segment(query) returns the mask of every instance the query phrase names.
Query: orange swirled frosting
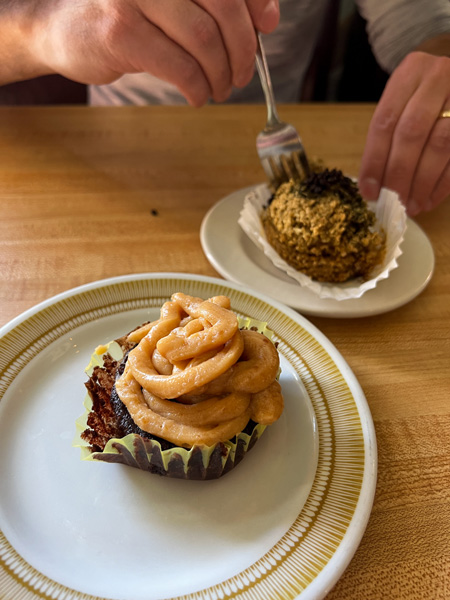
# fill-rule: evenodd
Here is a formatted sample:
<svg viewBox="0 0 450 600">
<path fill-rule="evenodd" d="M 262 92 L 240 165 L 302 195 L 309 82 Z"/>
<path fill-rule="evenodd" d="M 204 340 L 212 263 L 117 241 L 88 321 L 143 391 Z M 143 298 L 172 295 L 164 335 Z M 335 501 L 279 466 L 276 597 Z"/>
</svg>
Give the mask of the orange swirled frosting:
<svg viewBox="0 0 450 600">
<path fill-rule="evenodd" d="M 251 330 L 240 330 L 237 317 L 230 309 L 230 299 L 224 295 L 205 300 L 176 292 L 161 308 L 160 318 L 132 332 L 127 340 L 137 344 L 129 353 L 124 372 L 116 382 L 116 391 L 135 422 L 142 430 L 180 446 L 189 447 L 196 445 L 210 446 L 230 439 L 244 429 L 250 419 L 265 425 L 275 422 L 283 411 L 283 401 L 280 386 L 276 379 L 279 368 L 278 352 L 272 342 L 262 334 Z"/>
</svg>

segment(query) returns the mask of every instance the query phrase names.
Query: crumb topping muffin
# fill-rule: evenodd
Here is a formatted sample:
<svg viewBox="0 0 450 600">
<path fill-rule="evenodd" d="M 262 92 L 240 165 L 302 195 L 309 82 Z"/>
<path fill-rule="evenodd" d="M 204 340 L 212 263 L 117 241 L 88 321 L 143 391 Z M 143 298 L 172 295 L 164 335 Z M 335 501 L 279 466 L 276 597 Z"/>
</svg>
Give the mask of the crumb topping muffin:
<svg viewBox="0 0 450 600">
<path fill-rule="evenodd" d="M 311 174 L 308 178 L 300 181 L 292 180 L 279 187 L 262 214 L 262 221 L 268 241 L 277 252 L 288 264 L 317 281 L 339 283 L 358 277 L 367 279 L 374 267 L 383 261 L 385 250 L 386 237 L 384 232 L 375 230 L 375 215 L 361 196 L 355 183 L 349 178 L 344 176 L 341 171 L 325 169 Z"/>
</svg>

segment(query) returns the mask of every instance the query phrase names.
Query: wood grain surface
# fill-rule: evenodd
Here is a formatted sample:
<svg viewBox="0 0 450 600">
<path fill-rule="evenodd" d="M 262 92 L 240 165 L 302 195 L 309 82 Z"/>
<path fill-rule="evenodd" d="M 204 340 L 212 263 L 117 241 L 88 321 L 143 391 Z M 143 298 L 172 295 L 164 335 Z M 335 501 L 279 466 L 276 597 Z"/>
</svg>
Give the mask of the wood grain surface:
<svg viewBox="0 0 450 600">
<path fill-rule="evenodd" d="M 33 305 L 68 288 L 107 277 L 131 273 L 176 271 L 218 276 L 202 252 L 198 231 L 206 211 L 225 195 L 265 179 L 255 151 L 255 137 L 266 119 L 263 106 L 212 106 L 197 110 L 186 107 L 130 107 L 112 108 L 70 107 L 0 108 L 0 326 Z M 374 506 L 364 538 L 344 574 L 328 595 L 327 600 L 443 599 L 450 597 L 450 200 L 436 209 L 415 219 L 431 240 L 436 258 L 435 274 L 427 288 L 406 306 L 380 316 L 354 319 L 308 318 L 332 341 L 350 365 L 365 392 L 375 423 L 379 456 L 378 482 Z M 328 164 L 356 176 L 373 105 L 328 105 L 280 106 L 281 117 L 297 126 L 310 155 L 320 157 Z"/>
</svg>

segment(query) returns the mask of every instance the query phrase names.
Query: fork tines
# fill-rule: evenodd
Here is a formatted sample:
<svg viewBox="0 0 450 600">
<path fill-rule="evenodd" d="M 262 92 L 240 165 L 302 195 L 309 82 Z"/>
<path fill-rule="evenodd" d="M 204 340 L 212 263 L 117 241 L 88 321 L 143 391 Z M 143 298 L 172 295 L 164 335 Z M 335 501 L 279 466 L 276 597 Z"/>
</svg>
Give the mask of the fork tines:
<svg viewBox="0 0 450 600">
<path fill-rule="evenodd" d="M 286 154 L 272 155 L 267 157 L 267 160 L 269 169 L 266 169 L 266 172 L 273 185 L 277 187 L 290 179 L 295 179 L 308 177 L 310 173 L 309 163 L 308 162 L 304 150 L 299 150 Z"/>
</svg>

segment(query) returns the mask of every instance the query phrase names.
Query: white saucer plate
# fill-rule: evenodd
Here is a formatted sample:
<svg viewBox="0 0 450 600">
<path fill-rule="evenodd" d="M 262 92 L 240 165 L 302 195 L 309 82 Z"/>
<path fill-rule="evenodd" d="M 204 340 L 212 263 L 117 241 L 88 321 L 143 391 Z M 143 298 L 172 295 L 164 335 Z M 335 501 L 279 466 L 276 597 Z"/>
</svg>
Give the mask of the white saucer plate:
<svg viewBox="0 0 450 600">
<path fill-rule="evenodd" d="M 141 274 L 95 282 L 53 297 L 13 320 L 0 331 L 0 585 L 2 600 L 50 598 L 57 600 L 160 600 L 168 597 L 195 600 L 274 598 L 322 599 L 340 577 L 362 538 L 372 506 L 376 477 L 376 443 L 372 419 L 363 392 L 346 362 L 328 339 L 299 314 L 280 303 L 242 286 L 217 279 L 185 274 Z M 218 294 L 228 295 L 237 314 L 267 321 L 278 343 L 282 370 L 280 379 L 286 406 L 281 419 L 269 427 L 242 463 L 220 480 L 203 482 L 167 479 L 122 465 L 81 461 L 80 450 L 72 445 L 77 417 L 83 412 L 85 369 L 94 348 L 128 331 L 144 321 L 156 319 L 161 305 L 175 290 L 206 298 Z"/>
<path fill-rule="evenodd" d="M 429 240 L 421 228 L 411 219 L 407 219 L 407 229 L 401 246 L 403 253 L 398 259 L 398 267 L 391 272 L 389 278 L 378 283 L 376 288 L 367 292 L 360 298 L 339 301 L 327 298 L 319 298 L 315 293 L 301 286 L 284 272 L 276 268 L 260 249 L 251 241 L 238 224 L 239 215 L 246 195 L 254 188 L 250 187 L 234 192 L 217 203 L 208 211 L 202 223 L 200 235 L 203 249 L 210 263 L 226 279 L 249 286 L 282 302 L 306 315 L 347 318 L 372 316 L 393 310 L 406 304 L 422 292 L 431 279 L 434 268 L 434 252 Z"/>
</svg>

